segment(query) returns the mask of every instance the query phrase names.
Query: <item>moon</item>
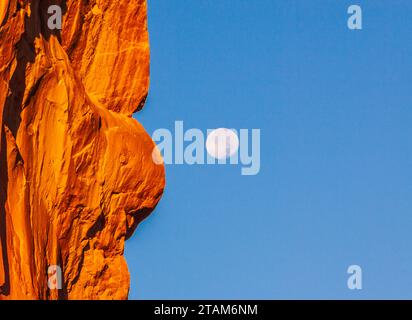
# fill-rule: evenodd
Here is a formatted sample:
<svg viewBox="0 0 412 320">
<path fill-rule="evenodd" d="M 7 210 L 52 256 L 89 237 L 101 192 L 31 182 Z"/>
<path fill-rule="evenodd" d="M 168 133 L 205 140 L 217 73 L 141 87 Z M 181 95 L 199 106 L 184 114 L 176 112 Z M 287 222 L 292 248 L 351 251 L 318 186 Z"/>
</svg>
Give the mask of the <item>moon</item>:
<svg viewBox="0 0 412 320">
<path fill-rule="evenodd" d="M 207 138 L 206 143 L 206 148 L 209 155 L 216 159 L 224 159 L 230 157 L 238 151 L 239 145 L 239 139 L 236 133 L 232 130 L 225 128 L 219 128 L 210 132 Z"/>
</svg>

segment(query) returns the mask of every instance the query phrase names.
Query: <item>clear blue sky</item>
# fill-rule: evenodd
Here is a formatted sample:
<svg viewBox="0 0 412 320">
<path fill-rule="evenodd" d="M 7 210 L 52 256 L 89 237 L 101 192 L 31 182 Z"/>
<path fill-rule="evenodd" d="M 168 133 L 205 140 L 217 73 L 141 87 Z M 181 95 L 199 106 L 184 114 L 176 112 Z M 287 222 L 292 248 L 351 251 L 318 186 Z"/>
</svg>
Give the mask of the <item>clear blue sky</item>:
<svg viewBox="0 0 412 320">
<path fill-rule="evenodd" d="M 173 129 L 175 120 L 183 120 L 186 128 L 258 128 L 262 130 L 260 175 L 249 177 L 241 176 L 239 166 L 167 166 L 167 187 L 163 198 L 154 214 L 140 226 L 125 248 L 131 275 L 131 299 L 290 298 L 412 298 L 412 2 L 408 0 L 283 0 L 149 0 L 149 25 L 152 55 L 150 96 L 146 107 L 137 117 L 151 134 L 157 128 Z M 363 10 L 363 31 L 350 31 L 347 27 L 347 8 L 352 4 L 360 4 Z M 347 267 L 354 263 L 363 268 L 363 290 L 353 292 L 347 288 Z"/>
</svg>

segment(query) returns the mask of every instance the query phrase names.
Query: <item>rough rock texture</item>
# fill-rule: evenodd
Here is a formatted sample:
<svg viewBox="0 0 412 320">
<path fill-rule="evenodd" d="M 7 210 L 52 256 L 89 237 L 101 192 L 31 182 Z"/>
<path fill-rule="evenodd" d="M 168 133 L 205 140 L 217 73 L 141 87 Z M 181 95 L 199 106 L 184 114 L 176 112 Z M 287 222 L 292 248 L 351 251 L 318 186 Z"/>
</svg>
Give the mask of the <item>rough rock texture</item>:
<svg viewBox="0 0 412 320">
<path fill-rule="evenodd" d="M 154 209 L 162 194 L 164 186 L 164 168 L 153 163 L 151 156 L 154 144 L 144 129 L 131 115 L 143 106 L 148 92 L 149 78 L 149 51 L 145 0 L 0 0 L 0 263 L 0 299 L 127 299 L 129 284 L 129 275 L 123 254 L 125 241 L 134 231 L 137 225 Z M 51 31 L 48 27 L 48 6 L 58 4 L 63 10 L 63 29 Z M 60 265 L 63 272 L 63 289 L 49 290 L 47 270 L 50 265 Z"/>
</svg>

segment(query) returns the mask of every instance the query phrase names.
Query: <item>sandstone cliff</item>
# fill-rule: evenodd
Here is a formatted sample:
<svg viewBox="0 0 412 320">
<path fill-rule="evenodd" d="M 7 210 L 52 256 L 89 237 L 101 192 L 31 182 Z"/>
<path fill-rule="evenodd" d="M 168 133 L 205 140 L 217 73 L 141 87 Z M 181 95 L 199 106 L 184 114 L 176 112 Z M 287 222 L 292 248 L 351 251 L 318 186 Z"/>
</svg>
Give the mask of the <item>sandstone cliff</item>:
<svg viewBox="0 0 412 320">
<path fill-rule="evenodd" d="M 143 107 L 148 92 L 149 78 L 149 51 L 145 0 L 0 0 L 0 258 L 0 299 L 127 299 L 129 284 L 129 275 L 123 254 L 125 241 L 134 231 L 137 225 L 154 209 L 162 194 L 164 186 L 164 167 L 153 164 L 151 155 L 154 143 L 144 129 L 131 115 Z M 49 18 L 48 6 L 58 4 L 63 10 L 63 30 L 49 30 L 47 22 Z M 63 285 L 61 290 L 48 289 L 48 268 L 53 265 L 61 266 Z"/>
</svg>

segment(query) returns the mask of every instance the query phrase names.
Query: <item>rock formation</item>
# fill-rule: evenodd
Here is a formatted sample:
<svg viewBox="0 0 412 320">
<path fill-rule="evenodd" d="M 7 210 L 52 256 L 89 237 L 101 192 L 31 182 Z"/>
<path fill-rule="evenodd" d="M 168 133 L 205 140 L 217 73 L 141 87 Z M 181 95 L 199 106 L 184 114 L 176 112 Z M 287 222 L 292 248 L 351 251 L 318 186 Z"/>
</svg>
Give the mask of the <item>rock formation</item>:
<svg viewBox="0 0 412 320">
<path fill-rule="evenodd" d="M 148 92 L 149 78 L 149 51 L 147 25 L 146 0 L 0 0 L 0 255 L 0 299 L 127 299 L 129 287 L 129 274 L 124 256 L 124 243 L 132 234 L 140 222 L 154 209 L 162 194 L 164 186 L 164 168 L 153 163 L 151 156 L 154 144 L 150 137 L 132 115 L 143 107 Z M 50 30 L 48 7 L 57 4 L 63 9 L 62 30 Z M 48 287 L 48 271 L 50 266 L 59 266 L 62 271 L 62 288 L 58 290 Z"/>
</svg>

